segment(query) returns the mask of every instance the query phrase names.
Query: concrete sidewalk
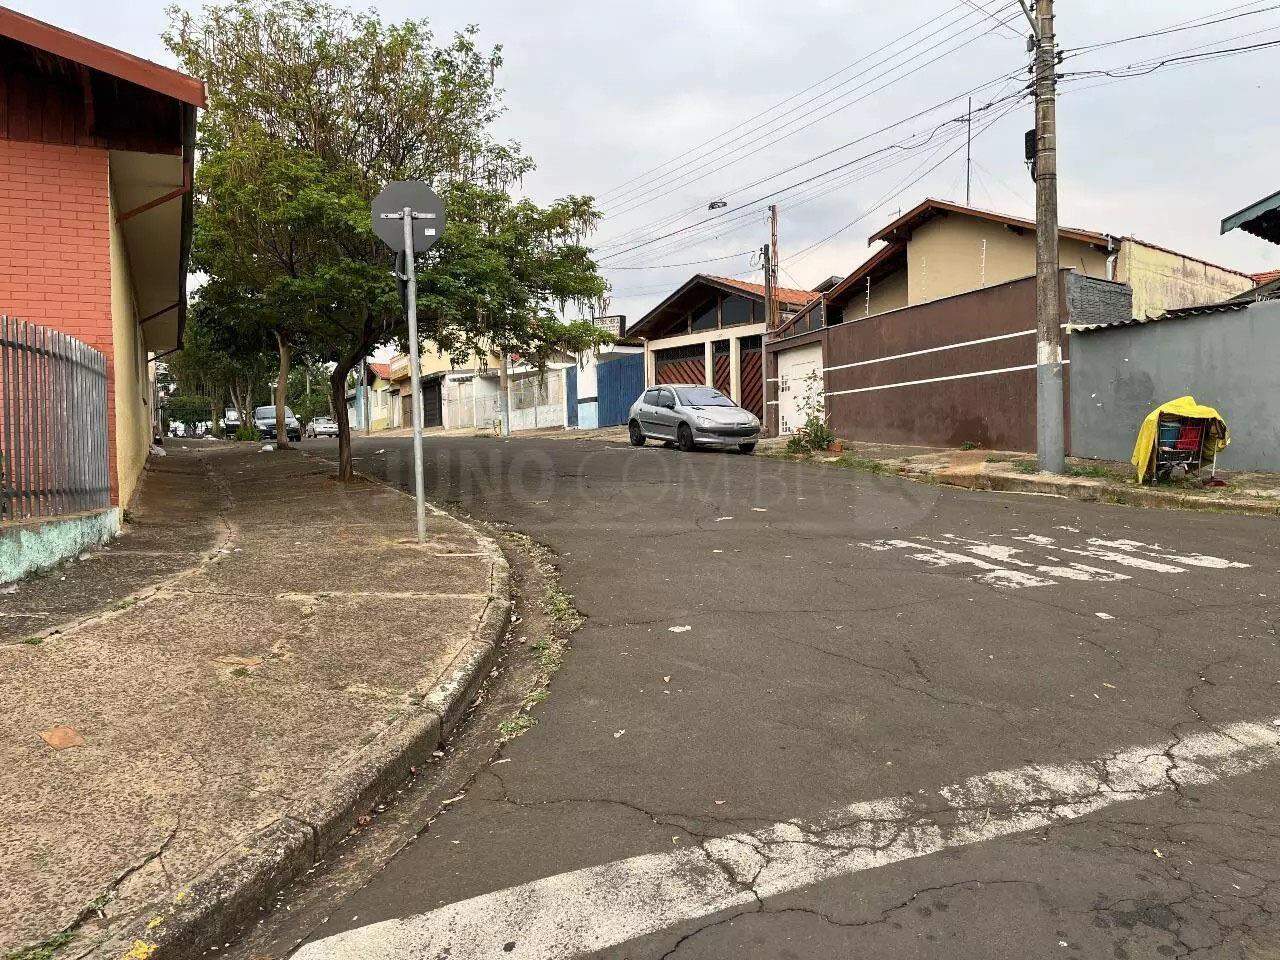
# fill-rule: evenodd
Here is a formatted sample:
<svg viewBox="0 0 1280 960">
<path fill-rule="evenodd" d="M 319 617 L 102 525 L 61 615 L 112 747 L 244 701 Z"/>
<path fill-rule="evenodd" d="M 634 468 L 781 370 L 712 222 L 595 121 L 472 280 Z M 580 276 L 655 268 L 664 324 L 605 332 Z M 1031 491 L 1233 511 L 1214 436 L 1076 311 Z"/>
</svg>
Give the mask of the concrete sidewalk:
<svg viewBox="0 0 1280 960">
<path fill-rule="evenodd" d="M 179 444 L 151 469 L 139 508 L 139 529 L 114 546 L 0 599 L 8 626 L 0 642 L 0 696 L 7 720 L 0 734 L 0 799 L 8 821 L 0 841 L 0 955 L 43 946 L 58 956 L 153 957 L 196 954 L 251 917 L 278 887 L 311 866 L 420 761 L 461 714 L 487 670 L 508 617 L 508 570 L 498 546 L 469 525 L 433 511 L 426 546 L 413 541 L 413 504 L 405 495 L 372 482 L 339 486 L 326 465 L 297 453 L 263 453 L 258 445 Z M 66 597 L 61 576 L 107 585 L 91 596 L 110 607 L 92 614 Z"/>
<path fill-rule="evenodd" d="M 844 440 L 842 454 L 818 453 L 812 459 L 836 465 L 898 474 L 908 478 L 971 489 L 1012 492 L 1145 507 L 1225 511 L 1261 516 L 1280 516 L 1280 474 L 1219 470 L 1217 475 L 1228 483 L 1226 487 L 1207 488 L 1192 482 L 1138 486 L 1133 467 L 1129 463 L 1068 458 L 1066 475 L 1041 474 L 1031 453 L 911 446 Z M 785 438 L 762 441 L 760 453 L 787 459 Z"/>
</svg>

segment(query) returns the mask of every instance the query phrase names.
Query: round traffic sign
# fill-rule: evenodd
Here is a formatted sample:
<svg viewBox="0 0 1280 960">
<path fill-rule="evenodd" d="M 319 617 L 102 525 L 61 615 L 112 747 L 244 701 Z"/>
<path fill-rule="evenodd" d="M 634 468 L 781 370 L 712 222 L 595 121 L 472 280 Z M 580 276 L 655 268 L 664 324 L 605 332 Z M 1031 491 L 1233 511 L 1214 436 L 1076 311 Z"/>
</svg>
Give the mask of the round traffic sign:
<svg viewBox="0 0 1280 960">
<path fill-rule="evenodd" d="M 442 236 L 445 224 L 444 206 L 441 200 L 424 181 L 395 181 L 387 184 L 372 203 L 372 224 L 375 234 L 395 252 L 405 252 L 403 214 L 406 206 L 413 212 L 412 229 L 414 253 L 420 253 L 428 249 Z"/>
</svg>

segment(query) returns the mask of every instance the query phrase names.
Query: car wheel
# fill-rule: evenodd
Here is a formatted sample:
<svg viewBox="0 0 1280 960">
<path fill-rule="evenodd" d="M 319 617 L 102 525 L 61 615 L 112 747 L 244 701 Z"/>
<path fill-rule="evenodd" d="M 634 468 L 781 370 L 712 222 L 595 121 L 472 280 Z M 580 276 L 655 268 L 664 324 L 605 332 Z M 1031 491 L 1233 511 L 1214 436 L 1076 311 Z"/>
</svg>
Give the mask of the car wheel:
<svg viewBox="0 0 1280 960">
<path fill-rule="evenodd" d="M 741 454 L 750 455 L 754 453 L 756 447 L 755 443 L 738 444 L 738 450 Z"/>
<path fill-rule="evenodd" d="M 687 424 L 681 423 L 678 429 L 677 436 L 677 445 L 682 452 L 691 452 L 694 448 L 693 436 L 691 430 Z"/>
<path fill-rule="evenodd" d="M 629 431 L 629 441 L 632 446 L 637 447 L 645 446 L 646 438 L 637 421 L 633 420 L 629 424 L 628 433 Z"/>
</svg>

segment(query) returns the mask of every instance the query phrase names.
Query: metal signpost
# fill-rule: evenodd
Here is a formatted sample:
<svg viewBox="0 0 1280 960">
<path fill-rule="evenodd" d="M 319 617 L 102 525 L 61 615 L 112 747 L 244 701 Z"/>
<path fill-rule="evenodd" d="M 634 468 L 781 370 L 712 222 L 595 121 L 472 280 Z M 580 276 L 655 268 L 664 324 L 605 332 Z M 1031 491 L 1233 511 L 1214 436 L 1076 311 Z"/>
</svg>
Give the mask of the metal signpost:
<svg viewBox="0 0 1280 960">
<path fill-rule="evenodd" d="M 418 542 L 426 542 L 426 517 L 422 441 L 423 412 L 421 398 L 419 348 L 416 308 L 416 278 L 415 255 L 429 249 L 443 232 L 445 220 L 442 202 L 426 183 L 413 181 L 400 181 L 387 184 L 372 204 L 372 218 L 374 233 L 394 251 L 402 255 L 404 274 L 396 274 L 402 282 L 408 327 L 417 525 Z"/>
</svg>

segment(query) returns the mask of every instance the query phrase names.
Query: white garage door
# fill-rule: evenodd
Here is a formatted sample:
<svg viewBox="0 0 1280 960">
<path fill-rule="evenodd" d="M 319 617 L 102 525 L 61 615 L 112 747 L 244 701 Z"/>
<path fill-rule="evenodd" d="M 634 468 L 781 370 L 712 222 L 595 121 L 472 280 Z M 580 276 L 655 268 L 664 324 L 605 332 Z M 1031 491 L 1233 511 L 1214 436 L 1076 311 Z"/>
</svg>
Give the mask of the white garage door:
<svg viewBox="0 0 1280 960">
<path fill-rule="evenodd" d="M 822 351 L 820 343 L 814 343 L 778 353 L 778 389 L 779 433 L 783 435 L 794 433 L 804 422 L 808 409 L 807 401 L 811 399 L 820 406 L 822 402 Z"/>
</svg>

